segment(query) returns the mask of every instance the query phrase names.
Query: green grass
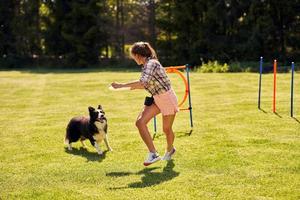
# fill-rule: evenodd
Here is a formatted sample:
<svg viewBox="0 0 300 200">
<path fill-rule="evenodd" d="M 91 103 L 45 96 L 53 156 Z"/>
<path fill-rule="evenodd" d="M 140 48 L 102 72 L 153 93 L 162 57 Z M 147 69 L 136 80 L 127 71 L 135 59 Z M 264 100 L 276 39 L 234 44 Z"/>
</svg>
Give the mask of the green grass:
<svg viewBox="0 0 300 200">
<path fill-rule="evenodd" d="M 189 125 L 189 114 L 183 111 L 177 115 L 174 126 L 176 134 L 175 146 L 178 150 L 172 162 L 161 162 L 145 168 L 142 164 L 147 152 L 135 126 L 135 119 L 141 108 L 146 91 L 131 91 L 113 92 L 106 89 L 113 80 L 123 82 L 137 79 L 141 73 L 135 72 L 59 71 L 54 72 L 40 71 L 0 71 L 0 144 L 1 148 L 0 159 L 0 199 L 300 199 L 300 193 L 300 111 L 299 74 L 295 74 L 295 118 L 289 118 L 290 74 L 278 74 L 277 115 L 272 113 L 272 75 L 263 75 L 262 110 L 257 110 L 257 96 L 258 74 L 247 73 L 233 74 L 211 74 L 191 73 L 191 87 L 193 108 L 194 128 L 192 135 L 188 137 Z M 110 140 L 114 152 L 106 152 L 102 157 L 98 156 L 94 148 L 87 142 L 88 149 L 81 148 L 80 142 L 75 144 L 72 152 L 66 151 L 63 141 L 66 125 L 72 116 L 87 115 L 87 106 L 96 106 L 102 104 L 108 117 Z M 165 147 L 165 138 L 161 131 L 161 118 L 159 115 L 159 137 L 154 141 L 158 151 L 163 154 Z M 180 101 L 183 93 L 182 81 L 175 75 L 170 75 Z M 105 145 L 101 144 L 102 149 L 106 150 Z M 152 123 L 148 126 L 153 130 Z"/>
</svg>

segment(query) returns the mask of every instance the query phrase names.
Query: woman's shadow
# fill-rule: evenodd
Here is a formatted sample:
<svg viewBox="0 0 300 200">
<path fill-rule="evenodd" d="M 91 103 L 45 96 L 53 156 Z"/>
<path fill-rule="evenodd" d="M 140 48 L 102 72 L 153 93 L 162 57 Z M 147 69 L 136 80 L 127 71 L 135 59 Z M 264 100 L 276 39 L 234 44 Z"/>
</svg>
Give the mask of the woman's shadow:
<svg viewBox="0 0 300 200">
<path fill-rule="evenodd" d="M 170 160 L 165 167 L 164 167 L 162 172 L 151 172 L 154 170 L 159 168 L 160 167 L 146 168 L 136 173 L 128 172 L 115 172 L 107 173 L 106 176 L 117 177 L 119 177 L 131 175 L 145 175 L 141 177 L 141 181 L 137 182 L 129 183 L 127 187 L 125 187 L 109 188 L 114 190 L 116 189 L 135 188 L 143 188 L 155 185 L 157 185 L 170 180 L 178 176 L 179 172 L 174 171 L 173 169 L 175 165 L 173 161 L 174 160 Z"/>
<path fill-rule="evenodd" d="M 88 160 L 86 161 L 96 161 L 100 162 L 104 160 L 106 156 L 107 150 L 102 152 L 104 153 L 101 155 L 99 155 L 99 154 L 95 152 L 91 152 L 86 149 L 87 148 L 81 147 L 78 149 L 73 147 L 71 151 L 66 148 L 65 146 L 65 152 L 78 156 L 84 157 Z"/>
</svg>

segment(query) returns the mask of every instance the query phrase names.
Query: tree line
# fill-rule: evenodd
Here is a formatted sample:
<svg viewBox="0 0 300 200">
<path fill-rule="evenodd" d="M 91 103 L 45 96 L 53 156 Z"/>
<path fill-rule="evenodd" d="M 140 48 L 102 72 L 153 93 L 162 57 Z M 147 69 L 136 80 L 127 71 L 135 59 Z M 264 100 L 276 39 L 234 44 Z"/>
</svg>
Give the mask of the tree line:
<svg viewBox="0 0 300 200">
<path fill-rule="evenodd" d="M 223 62 L 258 60 L 261 55 L 268 59 L 279 58 L 283 63 L 300 57 L 300 0 L 171 0 L 0 0 L 0 67 L 19 67 L 23 65 L 44 65 L 82 67 L 97 65 L 104 63 L 124 63 L 128 58 L 128 47 L 135 41 L 149 41 L 157 51 L 160 60 L 166 64 L 188 64 L 197 65 L 210 60 L 216 60 Z"/>
</svg>

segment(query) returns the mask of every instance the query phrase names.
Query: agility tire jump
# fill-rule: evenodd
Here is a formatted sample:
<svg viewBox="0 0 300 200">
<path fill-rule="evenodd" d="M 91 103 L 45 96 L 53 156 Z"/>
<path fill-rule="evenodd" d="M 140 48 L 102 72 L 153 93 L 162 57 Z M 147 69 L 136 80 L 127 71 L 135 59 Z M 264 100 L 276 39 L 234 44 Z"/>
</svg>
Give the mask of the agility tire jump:
<svg viewBox="0 0 300 200">
<path fill-rule="evenodd" d="M 174 66 L 166 67 L 165 69 L 167 73 L 174 73 L 178 75 L 182 80 L 185 87 L 185 91 L 184 95 L 182 99 L 178 104 L 179 110 L 182 111 L 189 111 L 190 115 L 190 125 L 191 129 L 189 133 L 190 136 L 193 130 L 193 125 L 192 110 L 191 95 L 190 88 L 189 69 L 189 65 L 184 65 L 182 66 Z M 157 133 L 157 124 L 156 115 L 154 118 L 154 130 L 153 141 Z M 188 99 L 189 107 L 187 108 L 180 107 L 186 102 L 187 98 Z M 187 71 L 186 72 L 186 78 L 184 75 L 179 69 Z"/>
</svg>

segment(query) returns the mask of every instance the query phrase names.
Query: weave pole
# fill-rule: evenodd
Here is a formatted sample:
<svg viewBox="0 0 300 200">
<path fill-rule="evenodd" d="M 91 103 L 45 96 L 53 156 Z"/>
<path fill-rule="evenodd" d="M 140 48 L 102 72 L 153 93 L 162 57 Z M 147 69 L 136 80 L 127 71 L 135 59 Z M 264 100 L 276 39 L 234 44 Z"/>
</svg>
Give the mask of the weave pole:
<svg viewBox="0 0 300 200">
<path fill-rule="evenodd" d="M 293 116 L 293 100 L 294 86 L 294 62 L 292 62 L 291 71 L 291 110 L 290 113 L 292 118 Z"/>
<path fill-rule="evenodd" d="M 274 60 L 273 69 L 273 113 L 276 113 L 276 81 L 277 65 L 277 60 Z"/>
<path fill-rule="evenodd" d="M 261 87 L 262 73 L 263 59 L 263 57 L 260 57 L 260 68 L 259 73 L 260 71 L 259 82 L 259 86 L 258 101 L 258 109 L 260 109 L 261 95 Z"/>
<path fill-rule="evenodd" d="M 190 122 L 191 130 L 189 134 L 190 136 L 191 134 L 193 129 L 193 125 L 192 110 L 191 95 L 190 85 L 189 70 L 189 65 L 186 65 L 186 70 L 188 85 L 188 96 L 189 102 L 189 106 L 188 110 L 189 108 L 190 118 Z"/>
</svg>

